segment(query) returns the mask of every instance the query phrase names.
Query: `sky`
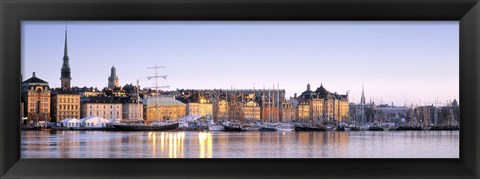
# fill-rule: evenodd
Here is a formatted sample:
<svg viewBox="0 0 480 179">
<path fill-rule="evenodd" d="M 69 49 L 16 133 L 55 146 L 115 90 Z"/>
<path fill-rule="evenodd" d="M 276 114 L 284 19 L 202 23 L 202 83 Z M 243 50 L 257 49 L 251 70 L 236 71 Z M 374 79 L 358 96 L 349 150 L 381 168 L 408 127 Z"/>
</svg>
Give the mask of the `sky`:
<svg viewBox="0 0 480 179">
<path fill-rule="evenodd" d="M 29 79 L 34 71 L 39 78 L 48 82 L 51 87 L 60 87 L 60 71 L 63 60 L 65 29 L 68 28 L 68 51 L 73 86 L 102 88 L 107 86 L 111 67 L 116 67 L 120 85 L 135 84 L 138 78 L 141 87 L 153 87 L 156 82 L 145 77 L 154 75 L 154 71 L 146 68 L 158 64 L 166 67 L 158 72 L 169 77 L 165 80 L 160 80 L 158 84 L 171 86 L 166 90 L 185 89 L 270 89 L 279 84 L 280 89 L 285 89 L 287 97 L 306 91 L 306 85 L 310 83 L 313 91 L 322 84 L 329 91 L 344 94 L 349 93 L 349 100 L 357 103 L 360 99 L 363 84 L 367 101 L 371 100 L 377 104 L 414 105 L 434 104 L 437 100 L 442 103 L 459 98 L 459 21 L 249 21 L 74 21 L 42 21 L 22 21 L 22 66 L 23 80 Z"/>
</svg>

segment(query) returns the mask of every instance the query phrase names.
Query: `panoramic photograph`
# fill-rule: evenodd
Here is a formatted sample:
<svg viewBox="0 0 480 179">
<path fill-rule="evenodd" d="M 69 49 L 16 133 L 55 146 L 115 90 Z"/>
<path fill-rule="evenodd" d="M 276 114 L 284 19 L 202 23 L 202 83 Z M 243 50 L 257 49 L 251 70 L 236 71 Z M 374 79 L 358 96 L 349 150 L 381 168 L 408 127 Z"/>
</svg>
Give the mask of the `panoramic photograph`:
<svg viewBox="0 0 480 179">
<path fill-rule="evenodd" d="M 21 158 L 267 158 L 459 158 L 460 103 L 459 96 L 459 21 L 172 21 L 22 21 L 21 26 L 21 93 L 20 116 Z"/>
</svg>

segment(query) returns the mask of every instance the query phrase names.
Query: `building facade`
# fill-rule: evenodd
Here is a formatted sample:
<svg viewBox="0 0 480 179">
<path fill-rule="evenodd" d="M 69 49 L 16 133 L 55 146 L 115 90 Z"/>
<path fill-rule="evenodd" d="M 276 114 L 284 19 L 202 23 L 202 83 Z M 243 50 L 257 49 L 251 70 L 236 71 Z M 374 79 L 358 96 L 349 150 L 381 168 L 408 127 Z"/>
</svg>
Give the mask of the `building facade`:
<svg viewBox="0 0 480 179">
<path fill-rule="evenodd" d="M 349 108 L 348 95 L 342 95 L 335 93 L 330 92 L 324 88 L 322 84 L 314 91 L 311 90 L 310 84 L 307 84 L 307 90 L 302 93 L 298 98 L 295 98 L 299 101 L 298 112 L 298 120 L 306 120 L 326 122 L 336 122 L 345 121 L 349 120 Z M 308 109 L 306 109 L 308 104 Z"/>
<path fill-rule="evenodd" d="M 301 101 L 303 102 L 299 102 L 299 105 L 298 103 L 296 114 L 298 121 L 307 122 L 308 122 L 312 121 L 312 117 L 311 115 L 312 113 L 310 112 L 311 106 L 309 101 Z"/>
<path fill-rule="evenodd" d="M 81 116 L 82 118 L 92 116 L 105 118 L 103 119 L 120 119 L 122 118 L 123 110 L 121 100 L 108 97 L 90 97 L 88 98 L 81 101 L 83 101 L 81 105 Z"/>
<path fill-rule="evenodd" d="M 296 120 L 296 106 L 294 102 L 289 100 L 290 101 L 284 101 L 282 102 L 281 111 L 281 118 L 280 122 L 291 122 Z"/>
<path fill-rule="evenodd" d="M 205 97 L 201 96 L 193 99 L 195 100 L 188 102 L 187 109 L 187 115 L 191 115 L 204 116 L 208 118 L 213 118 L 213 107 L 214 105 L 209 101 L 211 100 Z"/>
<path fill-rule="evenodd" d="M 148 121 L 175 121 L 180 118 L 186 116 L 186 112 L 187 108 L 186 104 L 183 103 L 177 100 L 173 97 L 168 97 L 160 96 L 158 97 L 151 97 L 143 99 L 142 103 L 144 104 L 144 119 Z"/>
<path fill-rule="evenodd" d="M 216 110 L 217 112 L 216 117 L 217 115 L 217 120 L 228 120 L 229 115 L 228 114 L 228 105 L 227 101 L 223 99 L 224 100 L 220 100 L 217 104 L 217 110 Z"/>
<path fill-rule="evenodd" d="M 33 123 L 37 123 L 40 121 L 51 121 L 50 112 L 50 95 L 51 95 L 49 86 L 47 82 L 36 77 L 35 71 L 33 72 L 32 77 L 23 82 L 22 83 L 22 96 L 24 99 L 24 108 L 26 116 L 29 122 Z"/>
<path fill-rule="evenodd" d="M 52 91 L 51 102 L 51 112 L 52 120 L 57 122 L 63 119 L 68 118 L 75 118 L 79 119 L 81 115 L 80 96 L 81 95 L 77 93 L 72 91 L 64 91 L 61 90 L 57 91 Z"/>
<path fill-rule="evenodd" d="M 261 109 L 260 105 L 256 102 L 252 100 L 245 103 L 243 105 L 244 118 L 247 120 L 260 120 L 261 118 Z"/>
<path fill-rule="evenodd" d="M 122 100 L 122 119 L 131 120 L 143 120 L 143 104 L 139 101 L 136 99 L 124 98 L 126 99 Z"/>
</svg>

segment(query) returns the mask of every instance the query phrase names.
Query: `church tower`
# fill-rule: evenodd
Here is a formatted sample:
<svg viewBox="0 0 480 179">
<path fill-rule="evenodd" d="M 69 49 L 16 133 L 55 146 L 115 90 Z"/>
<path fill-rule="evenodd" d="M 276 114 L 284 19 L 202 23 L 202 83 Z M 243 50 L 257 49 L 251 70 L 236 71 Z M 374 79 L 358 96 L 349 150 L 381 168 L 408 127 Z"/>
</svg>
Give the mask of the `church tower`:
<svg viewBox="0 0 480 179">
<path fill-rule="evenodd" d="M 69 64 L 68 50 L 67 43 L 67 27 L 65 27 L 65 42 L 64 49 L 63 64 L 61 70 L 61 79 L 60 77 L 61 83 L 61 88 L 70 88 L 71 76 L 71 72 Z"/>
<path fill-rule="evenodd" d="M 119 87 L 118 82 L 119 79 L 118 78 L 116 75 L 116 68 L 113 66 L 112 65 L 110 77 L 108 79 L 108 88 L 111 88 L 112 89 L 116 87 Z"/>
</svg>

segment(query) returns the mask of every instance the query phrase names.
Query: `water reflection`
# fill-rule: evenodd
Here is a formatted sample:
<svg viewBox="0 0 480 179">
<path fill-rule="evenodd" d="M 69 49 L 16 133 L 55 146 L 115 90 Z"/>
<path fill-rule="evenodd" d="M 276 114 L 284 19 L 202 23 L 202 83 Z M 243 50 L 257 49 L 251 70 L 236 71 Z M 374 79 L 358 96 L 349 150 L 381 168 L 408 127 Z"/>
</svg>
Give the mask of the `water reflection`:
<svg viewBox="0 0 480 179">
<path fill-rule="evenodd" d="M 21 158 L 28 158 L 459 158 L 459 131 L 421 131 L 391 132 L 263 132 L 244 132 L 238 133 L 214 132 L 118 132 L 96 131 L 22 131 L 21 140 Z"/>
<path fill-rule="evenodd" d="M 160 154 L 164 154 L 164 153 L 168 152 L 168 158 L 183 158 L 184 154 L 184 144 L 185 132 L 168 133 L 166 132 L 148 132 L 148 138 L 151 144 L 152 148 L 152 154 L 154 158 L 163 157 L 165 157 L 162 155 L 158 156 L 157 153 L 159 149 Z M 159 135 L 159 139 L 160 139 L 159 143 L 157 143 L 158 137 L 157 139 L 157 134 Z M 157 147 L 158 145 L 160 145 L 158 150 Z M 166 145 L 168 148 L 167 150 L 165 147 Z"/>
<path fill-rule="evenodd" d="M 200 153 L 199 158 L 212 158 L 212 137 L 210 133 L 206 132 L 202 132 L 198 134 L 199 143 Z"/>
</svg>

